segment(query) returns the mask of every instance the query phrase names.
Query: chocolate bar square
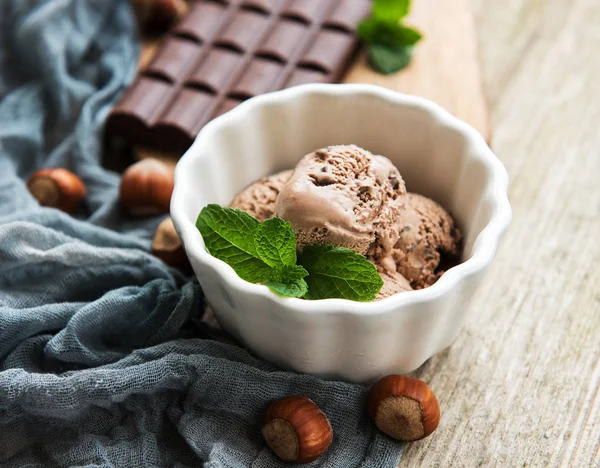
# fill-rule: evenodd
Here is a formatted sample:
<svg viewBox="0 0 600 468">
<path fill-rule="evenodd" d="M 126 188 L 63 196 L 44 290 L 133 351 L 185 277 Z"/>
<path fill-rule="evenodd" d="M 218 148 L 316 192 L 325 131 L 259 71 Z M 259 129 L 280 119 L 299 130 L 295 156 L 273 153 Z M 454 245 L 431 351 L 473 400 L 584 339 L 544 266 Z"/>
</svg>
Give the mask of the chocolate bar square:
<svg viewBox="0 0 600 468">
<path fill-rule="evenodd" d="M 231 109 L 244 100 L 260 94 L 306 83 L 336 83 L 342 78 L 359 46 L 354 29 L 369 13 L 372 4 L 367 0 L 194 0 L 186 17 L 168 33 L 150 64 L 140 72 L 132 85 L 110 113 L 106 125 L 106 136 L 133 146 L 138 145 L 181 154 L 189 147 L 203 126 L 217 116 Z"/>
</svg>

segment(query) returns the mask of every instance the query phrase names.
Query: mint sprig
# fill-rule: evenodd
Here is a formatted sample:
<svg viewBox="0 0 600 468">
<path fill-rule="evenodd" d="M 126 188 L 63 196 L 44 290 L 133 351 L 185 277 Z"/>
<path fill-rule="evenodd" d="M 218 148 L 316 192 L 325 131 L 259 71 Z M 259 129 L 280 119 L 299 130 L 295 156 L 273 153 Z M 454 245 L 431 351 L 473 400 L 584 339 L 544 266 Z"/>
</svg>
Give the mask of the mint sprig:
<svg viewBox="0 0 600 468">
<path fill-rule="evenodd" d="M 367 46 L 367 52 L 370 64 L 376 70 L 384 74 L 391 74 L 404 68 L 410 63 L 414 45 L 422 39 L 422 34 L 417 30 L 399 23 L 408 14 L 410 6 L 410 0 L 374 0 L 371 16 L 359 24 L 358 34 L 363 43 Z"/>
<path fill-rule="evenodd" d="M 302 251 L 299 261 L 309 274 L 306 280 L 308 285 L 307 299 L 343 298 L 358 301 L 372 301 L 383 286 L 383 282 L 374 265 L 363 256 L 350 249 L 332 245 L 314 245 L 306 248 Z"/>
<path fill-rule="evenodd" d="M 196 224 L 204 239 L 207 250 L 214 256 L 229 264 L 239 276 L 247 281 L 265 285 L 280 295 L 310 299 L 341 298 L 359 301 L 369 301 L 375 298 L 384 283 L 373 265 L 363 256 L 350 249 L 328 245 L 316 245 L 305 248 L 297 260 L 295 233 L 290 223 L 280 218 L 272 218 L 262 223 L 244 211 L 214 204 L 210 204 L 203 208 L 198 216 Z"/>
</svg>

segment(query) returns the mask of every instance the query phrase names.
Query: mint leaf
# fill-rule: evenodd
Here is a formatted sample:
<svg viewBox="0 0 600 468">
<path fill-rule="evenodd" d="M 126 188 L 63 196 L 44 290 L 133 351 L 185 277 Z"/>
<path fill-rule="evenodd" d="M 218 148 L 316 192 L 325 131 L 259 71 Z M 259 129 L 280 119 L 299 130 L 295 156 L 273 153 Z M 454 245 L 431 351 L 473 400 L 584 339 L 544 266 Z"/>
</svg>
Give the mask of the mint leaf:
<svg viewBox="0 0 600 468">
<path fill-rule="evenodd" d="M 303 267 L 295 265 L 287 266 L 277 267 L 272 269 L 266 282 L 266 286 L 278 293 L 285 296 L 298 297 L 303 297 L 306 293 L 308 289 L 307 282 L 303 279 L 309 274 Z"/>
<path fill-rule="evenodd" d="M 409 46 L 416 44 L 422 37 L 421 33 L 414 28 L 408 27 L 395 23 L 386 23 L 380 20 L 373 18 L 369 18 L 360 23 L 358 29 L 358 33 L 361 40 L 366 44 L 371 45 L 376 44 L 394 47 Z"/>
<path fill-rule="evenodd" d="M 389 45 L 406 46 L 410 46 L 414 45 L 421 40 L 423 36 L 419 31 L 414 28 L 408 26 L 399 25 L 393 29 L 393 35 L 395 43 Z"/>
<path fill-rule="evenodd" d="M 365 302 L 373 300 L 383 286 L 383 282 L 374 265 L 363 256 L 350 249 L 329 245 L 314 245 L 304 249 L 300 255 L 299 262 L 309 273 L 307 279 L 308 290 L 305 299 L 314 299 L 339 298 Z"/>
<path fill-rule="evenodd" d="M 409 64 L 412 57 L 412 47 L 422 39 L 422 35 L 418 30 L 400 24 L 400 20 L 408 14 L 411 0 L 374 0 L 373 8 L 371 16 L 360 23 L 358 29 L 358 35 L 363 43 L 368 46 L 368 56 L 371 66 L 377 71 L 384 74 L 391 74 L 404 68 Z"/>
<path fill-rule="evenodd" d="M 410 0 L 374 0 L 372 16 L 378 19 L 389 22 L 397 22 L 408 14 L 410 6 Z"/>
<path fill-rule="evenodd" d="M 371 44 L 368 49 L 368 56 L 371 66 L 377 71 L 384 74 L 391 74 L 400 70 L 408 66 L 411 60 L 413 48 L 410 46 L 394 47 L 378 44 Z"/>
<path fill-rule="evenodd" d="M 215 257 L 229 264 L 243 280 L 255 283 L 260 283 L 266 280 L 270 271 L 270 267 L 259 256 L 255 248 L 254 235 L 260 223 L 253 217 L 244 211 L 214 204 L 210 204 L 203 208 L 197 219 L 196 225 L 203 237 L 207 250 Z"/>
<path fill-rule="evenodd" d="M 206 225 L 221 234 L 233 244 L 242 249 L 251 255 L 257 257 L 256 251 L 254 246 L 253 237 L 256 230 L 260 223 L 258 220 L 246 212 L 241 210 L 223 206 L 216 204 L 209 204 L 203 208 L 199 215 L 198 222 L 201 221 Z"/>
<path fill-rule="evenodd" d="M 341 298 L 359 301 L 368 301 L 374 299 L 384 283 L 373 265 L 364 257 L 349 249 L 328 245 L 318 245 L 305 248 L 300 259 L 301 265 L 297 265 L 295 234 L 290 223 L 279 218 L 272 218 L 262 223 L 244 211 L 214 204 L 205 206 L 198 216 L 196 225 L 203 237 L 207 250 L 215 257 L 229 264 L 243 280 L 264 284 L 277 293 L 286 296 L 312 299 Z"/>
<path fill-rule="evenodd" d="M 377 41 L 377 37 L 378 29 L 381 24 L 386 24 L 372 17 L 370 17 L 362 21 L 359 25 L 357 31 L 359 37 L 363 43 L 368 44 L 373 43 Z"/>
<path fill-rule="evenodd" d="M 257 254 L 266 264 L 272 267 L 287 265 L 291 266 L 296 264 L 296 246 L 295 233 L 290 223 L 280 218 L 271 218 L 258 225 L 253 237 Z"/>
</svg>

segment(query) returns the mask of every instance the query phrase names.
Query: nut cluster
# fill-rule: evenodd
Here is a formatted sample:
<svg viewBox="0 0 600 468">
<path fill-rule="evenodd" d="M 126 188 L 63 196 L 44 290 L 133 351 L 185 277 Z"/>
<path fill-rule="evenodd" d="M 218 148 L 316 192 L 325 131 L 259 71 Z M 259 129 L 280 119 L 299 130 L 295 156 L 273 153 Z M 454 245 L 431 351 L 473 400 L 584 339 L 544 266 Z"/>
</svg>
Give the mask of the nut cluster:
<svg viewBox="0 0 600 468">
<path fill-rule="evenodd" d="M 428 436 L 437 428 L 440 418 L 440 411 L 437 399 L 427 384 L 419 380 L 400 375 L 390 375 L 379 380 L 371 387 L 368 397 L 368 413 L 378 429 L 393 438 L 403 441 L 415 441 Z M 333 433 L 330 423 L 325 415 L 312 400 L 304 396 L 291 395 L 272 402 L 268 405 L 263 419 L 262 434 L 267 444 L 276 455 L 285 462 L 306 463 L 316 460 L 328 449 L 333 439 Z"/>
<path fill-rule="evenodd" d="M 174 187 L 174 166 L 165 161 L 148 157 L 128 167 L 122 177 L 119 192 L 120 204 L 133 216 L 145 216 L 165 214 L 169 212 L 171 198 Z M 155 232 L 152 244 L 152 253 L 166 264 L 179 269 L 189 275 L 192 271 L 191 266 L 182 243 L 176 231 L 171 218 L 167 218 L 160 223 Z"/>
<path fill-rule="evenodd" d="M 165 214 L 169 212 L 171 198 L 174 186 L 174 163 L 151 158 L 145 158 L 127 168 L 122 177 L 119 189 L 119 200 L 124 209 L 134 216 L 144 216 Z M 79 177 L 65 168 L 47 168 L 36 172 L 28 179 L 27 186 L 33 197 L 43 206 L 56 208 L 68 213 L 73 213 L 79 208 L 87 193 L 85 185 Z M 152 243 L 152 253 L 165 263 L 181 270 L 187 274 L 191 274 L 192 268 L 181 241 L 170 218 L 166 218 L 157 228 Z"/>
</svg>

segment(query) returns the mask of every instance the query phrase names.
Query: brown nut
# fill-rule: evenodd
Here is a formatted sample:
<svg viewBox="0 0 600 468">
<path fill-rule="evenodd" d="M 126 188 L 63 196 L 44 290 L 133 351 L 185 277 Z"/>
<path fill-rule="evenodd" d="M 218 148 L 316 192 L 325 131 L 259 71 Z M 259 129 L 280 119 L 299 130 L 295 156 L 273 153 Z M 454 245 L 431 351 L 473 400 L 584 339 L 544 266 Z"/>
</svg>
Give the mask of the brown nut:
<svg viewBox="0 0 600 468">
<path fill-rule="evenodd" d="M 36 171 L 28 180 L 27 186 L 33 197 L 37 199 L 41 206 L 53 207 L 69 213 L 74 212 L 79 206 L 85 197 L 87 192 L 84 184 L 80 178 L 73 173 L 63 168 L 49 168 Z"/>
<path fill-rule="evenodd" d="M 437 428 L 440 418 L 440 410 L 438 402 L 434 394 L 426 383 L 420 380 L 400 375 L 389 375 L 379 380 L 371 387 L 368 397 L 368 413 L 380 430 L 391 437 L 403 441 L 415 441 L 428 436 Z"/>
<path fill-rule="evenodd" d="M 166 264 L 179 269 L 187 273 L 191 273 L 192 269 L 184 248 L 182 243 L 176 231 L 171 218 L 167 218 L 158 225 L 152 243 L 152 253 Z"/>
<path fill-rule="evenodd" d="M 174 186 L 173 172 L 168 166 L 154 159 L 145 159 L 130 166 L 125 172 L 122 177 L 120 187 L 120 201 L 123 207 L 127 209 L 131 214 L 139 216 L 153 215 L 165 213 L 169 212 L 170 201 Z"/>
<path fill-rule="evenodd" d="M 312 462 L 321 456 L 328 448 L 332 442 L 333 432 L 330 424 L 326 416 L 313 401 L 306 397 L 291 395 L 275 401 L 268 405 L 263 421 L 262 430 L 263 436 L 271 449 L 279 458 L 286 462 L 303 463 Z"/>
<path fill-rule="evenodd" d="M 148 33 L 160 33 L 165 31 L 173 24 L 187 13 L 188 9 L 187 3 L 183 0 L 132 0 L 134 11 L 142 30 Z"/>
</svg>

